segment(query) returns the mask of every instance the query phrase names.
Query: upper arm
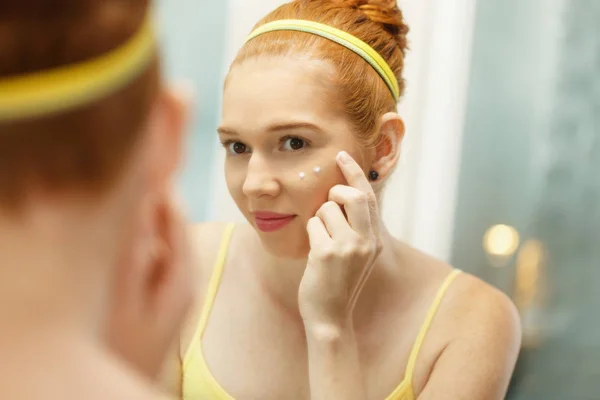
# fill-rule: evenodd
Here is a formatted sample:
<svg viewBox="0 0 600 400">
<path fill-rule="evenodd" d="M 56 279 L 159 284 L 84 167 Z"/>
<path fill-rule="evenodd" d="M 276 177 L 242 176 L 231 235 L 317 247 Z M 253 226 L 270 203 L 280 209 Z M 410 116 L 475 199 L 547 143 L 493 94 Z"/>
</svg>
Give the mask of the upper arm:
<svg viewBox="0 0 600 400">
<path fill-rule="evenodd" d="M 511 300 L 502 293 L 486 285 L 478 290 L 476 294 L 467 299 L 469 309 L 465 309 L 455 338 L 450 341 L 437 360 L 426 384 L 418 399 L 423 400 L 443 399 L 454 400 L 481 400 L 504 399 L 520 348 L 521 336 L 519 316 Z"/>
</svg>

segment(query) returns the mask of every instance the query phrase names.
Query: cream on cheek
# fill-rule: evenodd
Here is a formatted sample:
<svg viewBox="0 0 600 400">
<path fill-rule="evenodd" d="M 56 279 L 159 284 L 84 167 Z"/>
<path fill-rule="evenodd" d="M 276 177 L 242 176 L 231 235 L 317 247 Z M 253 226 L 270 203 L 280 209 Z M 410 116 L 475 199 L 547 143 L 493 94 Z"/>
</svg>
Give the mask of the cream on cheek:
<svg viewBox="0 0 600 400">
<path fill-rule="evenodd" d="M 322 170 L 320 166 L 316 166 L 312 168 L 312 171 L 314 175 L 314 177 L 319 177 L 317 176 L 321 173 L 321 169 Z M 304 180 L 307 176 L 307 174 L 303 171 L 302 171 L 298 173 L 298 175 L 299 179 Z"/>
<path fill-rule="evenodd" d="M 329 191 L 332 187 L 338 184 L 343 184 L 343 178 L 334 157 L 314 157 L 316 158 L 302 163 L 302 166 L 298 166 L 281 174 L 281 182 L 284 189 L 290 195 L 305 219 L 312 218 L 321 205 L 328 201 Z"/>
<path fill-rule="evenodd" d="M 294 193 L 296 199 L 295 203 L 300 205 L 307 218 L 313 217 L 320 207 L 329 200 L 329 192 L 335 185 L 348 185 L 337 163 L 336 158 L 338 151 L 332 151 L 333 155 L 328 151 L 326 154 L 306 160 L 303 165 L 297 167 L 287 175 L 287 180 L 285 184 L 290 186 L 290 193 Z M 357 151 L 348 151 L 355 160 L 362 160 L 362 155 Z"/>
</svg>

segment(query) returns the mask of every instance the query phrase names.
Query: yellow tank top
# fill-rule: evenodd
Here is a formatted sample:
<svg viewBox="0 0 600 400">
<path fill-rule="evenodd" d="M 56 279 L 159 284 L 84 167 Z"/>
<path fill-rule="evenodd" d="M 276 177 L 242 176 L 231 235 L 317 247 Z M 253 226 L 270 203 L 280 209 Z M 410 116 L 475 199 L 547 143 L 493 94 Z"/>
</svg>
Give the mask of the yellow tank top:
<svg viewBox="0 0 600 400">
<path fill-rule="evenodd" d="M 196 331 L 184 356 L 182 368 L 183 372 L 182 387 L 183 400 L 236 400 L 221 387 L 212 374 L 203 356 L 202 343 L 202 337 L 205 329 L 218 291 L 231 237 L 233 232 L 234 224 L 229 224 L 225 229 L 212 275 L 209 284 L 205 300 Z M 412 347 L 405 373 L 404 379 L 385 400 L 415 400 L 412 384 L 414 368 L 422 345 L 434 317 L 448 288 L 461 270 L 453 270 L 440 287 L 416 339 Z"/>
</svg>

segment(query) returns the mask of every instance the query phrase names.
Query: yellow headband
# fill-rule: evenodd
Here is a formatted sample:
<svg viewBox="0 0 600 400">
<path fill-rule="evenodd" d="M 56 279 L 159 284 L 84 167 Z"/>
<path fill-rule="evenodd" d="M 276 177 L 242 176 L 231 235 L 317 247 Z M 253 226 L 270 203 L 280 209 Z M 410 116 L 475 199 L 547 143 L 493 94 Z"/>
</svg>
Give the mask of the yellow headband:
<svg viewBox="0 0 600 400">
<path fill-rule="evenodd" d="M 247 42 L 258 36 L 268 32 L 279 31 L 297 31 L 314 34 L 330 40 L 339 44 L 349 49 L 361 57 L 374 68 L 384 81 L 390 90 L 396 102 L 400 95 L 399 84 L 392 70 L 388 64 L 379 53 L 366 43 L 354 36 L 346 32 L 330 26 L 313 21 L 303 20 L 278 20 L 266 24 L 259 27 L 250 34 L 246 41 Z"/>
<path fill-rule="evenodd" d="M 0 122 L 4 121 L 42 116 L 72 109 L 105 97 L 121 88 L 142 72 L 154 55 L 155 47 L 155 42 L 150 15 L 134 36 L 121 46 L 110 52 L 91 60 L 50 70 L 0 79 Z"/>
</svg>

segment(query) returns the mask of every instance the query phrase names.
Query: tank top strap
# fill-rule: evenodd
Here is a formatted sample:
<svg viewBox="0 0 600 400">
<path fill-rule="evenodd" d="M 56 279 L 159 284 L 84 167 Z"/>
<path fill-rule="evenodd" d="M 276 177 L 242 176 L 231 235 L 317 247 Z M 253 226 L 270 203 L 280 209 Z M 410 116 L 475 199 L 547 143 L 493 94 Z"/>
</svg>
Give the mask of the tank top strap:
<svg viewBox="0 0 600 400">
<path fill-rule="evenodd" d="M 424 322 L 414 343 L 410 354 L 409 359 L 405 373 L 405 382 L 412 384 L 414 370 L 418 356 L 425 338 L 429 330 L 433 320 L 449 287 L 455 279 L 462 271 L 455 268 L 446 278 L 439 289 L 433 302 L 429 309 Z"/>
<path fill-rule="evenodd" d="M 200 342 L 202 338 L 214 304 L 220 284 L 233 232 L 235 224 L 230 222 L 225 228 L 222 234 L 222 237 L 217 256 L 204 300 L 199 320 L 190 344 L 185 354 L 183 361 L 183 368 L 185 369 Z"/>
</svg>

